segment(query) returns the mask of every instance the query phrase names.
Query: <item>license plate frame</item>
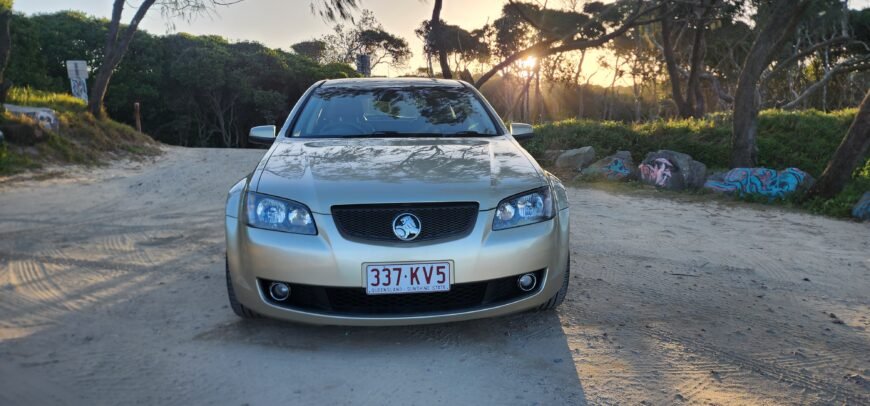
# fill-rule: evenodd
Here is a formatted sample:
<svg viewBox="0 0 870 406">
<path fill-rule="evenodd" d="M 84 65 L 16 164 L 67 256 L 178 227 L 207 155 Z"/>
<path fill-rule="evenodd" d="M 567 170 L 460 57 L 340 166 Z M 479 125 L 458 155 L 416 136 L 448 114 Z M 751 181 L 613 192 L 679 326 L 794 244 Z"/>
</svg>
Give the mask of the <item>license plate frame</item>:
<svg viewBox="0 0 870 406">
<path fill-rule="evenodd" d="M 415 294 L 449 292 L 453 283 L 453 262 L 448 260 L 430 261 L 384 262 L 371 262 L 362 264 L 362 281 L 368 295 Z"/>
</svg>

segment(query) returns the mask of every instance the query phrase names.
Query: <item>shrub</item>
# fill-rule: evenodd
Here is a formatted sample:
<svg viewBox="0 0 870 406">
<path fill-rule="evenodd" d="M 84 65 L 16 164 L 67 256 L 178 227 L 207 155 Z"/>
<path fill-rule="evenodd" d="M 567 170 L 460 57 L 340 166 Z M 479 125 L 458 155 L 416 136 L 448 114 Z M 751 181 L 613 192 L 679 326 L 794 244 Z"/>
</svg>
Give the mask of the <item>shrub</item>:
<svg viewBox="0 0 870 406">
<path fill-rule="evenodd" d="M 545 164 L 545 150 L 559 150 L 593 146 L 599 158 L 609 155 L 618 150 L 629 150 L 637 163 L 648 153 L 661 149 L 668 149 L 689 154 L 712 170 L 723 170 L 729 167 L 731 126 L 730 116 L 726 114 L 715 114 L 702 119 L 668 120 L 632 124 L 583 120 L 569 120 L 536 126 L 536 137 L 523 143 L 527 150 Z M 758 132 L 759 166 L 777 169 L 796 167 L 818 178 L 847 131 L 856 113 L 856 108 L 827 113 L 813 110 L 795 112 L 775 110 L 764 111 L 760 114 Z M 849 211 L 865 191 L 870 190 L 870 159 L 865 166 L 856 171 L 846 189 L 834 199 L 826 200 L 815 199 L 799 204 L 812 212 L 842 217 L 849 216 Z"/>
<path fill-rule="evenodd" d="M 536 137 L 524 145 L 535 157 L 544 157 L 544 150 L 577 148 L 592 145 L 601 158 L 618 150 L 630 150 L 636 161 L 642 160 L 647 153 L 661 149 L 668 149 L 686 153 L 714 169 L 728 168 L 730 159 L 731 120 L 728 115 L 719 114 L 703 119 L 665 120 L 635 124 L 581 120 L 570 120 L 541 125 L 536 128 Z M 855 108 L 829 113 L 812 110 L 797 112 L 770 110 L 760 113 L 758 134 L 759 166 L 781 169 L 788 167 L 797 167 L 818 178 L 848 129 L 856 113 Z"/>
</svg>

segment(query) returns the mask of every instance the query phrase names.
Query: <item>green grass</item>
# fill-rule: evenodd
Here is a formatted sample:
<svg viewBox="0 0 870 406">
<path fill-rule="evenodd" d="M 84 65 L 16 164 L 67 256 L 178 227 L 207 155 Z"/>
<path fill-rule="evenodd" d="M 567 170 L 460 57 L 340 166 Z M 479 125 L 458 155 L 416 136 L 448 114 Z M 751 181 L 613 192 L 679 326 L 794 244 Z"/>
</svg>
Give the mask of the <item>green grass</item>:
<svg viewBox="0 0 870 406">
<path fill-rule="evenodd" d="M 25 106 L 42 107 L 47 107 L 60 112 L 64 111 L 71 112 L 83 112 L 87 109 L 84 101 L 67 94 L 50 92 L 32 89 L 28 87 L 14 87 L 9 90 L 7 97 L 7 103 Z"/>
<path fill-rule="evenodd" d="M 60 125 L 59 132 L 43 130 L 43 140 L 31 146 L 6 143 L 0 146 L 0 175 L 4 176 L 39 168 L 48 163 L 65 163 L 95 165 L 105 162 L 111 156 L 125 155 L 134 157 L 159 154 L 159 145 L 147 135 L 137 132 L 131 127 L 106 118 L 99 119 L 87 112 L 84 102 L 69 95 L 39 91 L 23 88 L 12 88 L 9 94 L 8 103 L 38 107 L 49 107 L 56 111 Z M 37 126 L 35 122 L 27 117 L 6 112 L 0 115 L 0 128 L 7 126 Z"/>
<path fill-rule="evenodd" d="M 13 174 L 30 169 L 36 169 L 42 166 L 25 155 L 14 153 L 16 152 L 10 152 L 8 147 L 5 143 L 0 145 L 0 176 Z"/>
<path fill-rule="evenodd" d="M 570 120 L 537 126 L 535 138 L 524 143 L 528 151 L 546 165 L 545 150 L 561 150 L 593 145 L 599 159 L 620 150 L 630 151 L 636 164 L 640 163 L 647 153 L 662 149 L 667 149 L 686 153 L 706 164 L 711 171 L 723 170 L 729 167 L 731 126 L 730 115 L 716 114 L 703 119 L 672 120 L 633 124 L 584 120 Z M 758 134 L 759 166 L 777 169 L 796 167 L 805 171 L 816 178 L 821 174 L 854 119 L 856 108 L 827 113 L 813 110 L 796 112 L 769 110 L 760 113 Z M 844 191 L 834 199 L 800 202 L 798 197 L 778 204 L 794 205 L 815 213 L 848 218 L 852 207 L 864 192 L 870 190 L 870 159 L 864 167 L 857 171 Z"/>
</svg>

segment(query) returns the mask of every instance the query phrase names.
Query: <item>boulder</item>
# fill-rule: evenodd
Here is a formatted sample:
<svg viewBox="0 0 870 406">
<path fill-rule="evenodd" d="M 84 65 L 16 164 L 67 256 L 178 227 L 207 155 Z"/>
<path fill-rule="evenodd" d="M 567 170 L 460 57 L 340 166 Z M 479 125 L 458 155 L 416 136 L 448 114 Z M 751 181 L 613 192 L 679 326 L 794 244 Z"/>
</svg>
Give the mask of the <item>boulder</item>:
<svg viewBox="0 0 870 406">
<path fill-rule="evenodd" d="M 4 135 L 5 141 L 14 144 L 26 146 L 31 146 L 46 140 L 47 136 L 41 127 L 34 125 L 15 123 L 8 123 L 0 126 L 0 130 Z"/>
<path fill-rule="evenodd" d="M 32 120 L 41 127 L 46 130 L 57 131 L 59 130 L 59 125 L 58 114 L 53 109 L 41 107 L 22 106 L 10 104 L 3 104 L 4 108 L 10 113 L 14 115 L 18 115 L 27 117 Z"/>
<path fill-rule="evenodd" d="M 728 171 L 710 176 L 704 184 L 704 188 L 718 193 L 735 194 L 739 196 L 748 195 L 754 195 L 767 197 L 771 199 L 780 199 L 798 191 L 807 190 L 814 182 L 813 178 L 805 172 L 797 168 L 790 168 L 780 171 L 772 169 L 758 167 L 760 168 L 735 168 Z"/>
<path fill-rule="evenodd" d="M 543 156 L 543 160 L 549 162 L 555 162 L 562 153 L 566 151 L 562 150 L 545 150 Z"/>
<path fill-rule="evenodd" d="M 690 155 L 678 152 L 666 150 L 660 150 L 648 154 L 639 166 L 640 178 L 642 182 L 658 187 L 675 190 L 702 188 L 705 182 L 707 169 L 706 165 L 693 159 Z"/>
<path fill-rule="evenodd" d="M 581 172 L 575 179 L 593 180 L 600 179 L 615 181 L 625 181 L 637 179 L 637 169 L 629 151 L 618 151 L 618 152 L 595 162 L 587 167 L 581 170 Z"/>
<path fill-rule="evenodd" d="M 853 208 L 852 212 L 852 216 L 859 219 L 864 220 L 870 220 L 870 191 L 867 192 L 866 191 Z"/>
<path fill-rule="evenodd" d="M 555 161 L 555 166 L 559 168 L 573 168 L 579 171 L 593 163 L 595 159 L 595 152 L 594 148 L 590 146 L 568 150 L 561 153 Z"/>
</svg>

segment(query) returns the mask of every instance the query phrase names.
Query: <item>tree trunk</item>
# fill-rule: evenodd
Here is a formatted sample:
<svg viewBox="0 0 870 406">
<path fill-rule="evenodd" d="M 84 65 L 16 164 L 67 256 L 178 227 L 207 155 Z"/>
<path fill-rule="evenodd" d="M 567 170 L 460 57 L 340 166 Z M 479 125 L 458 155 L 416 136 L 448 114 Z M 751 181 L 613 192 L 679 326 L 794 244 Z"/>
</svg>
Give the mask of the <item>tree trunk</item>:
<svg viewBox="0 0 870 406">
<path fill-rule="evenodd" d="M 441 69 L 443 78 L 447 79 L 451 79 L 452 75 L 446 50 L 443 44 L 440 15 L 443 4 L 443 0 L 435 0 L 433 10 L 432 17 L 430 21 L 431 30 L 431 34 L 433 37 L 433 43 L 437 49 L 439 62 Z"/>
<path fill-rule="evenodd" d="M 88 109 L 95 117 L 99 117 L 103 115 L 102 105 L 108 88 L 109 81 L 111 77 L 111 71 L 114 70 L 115 66 L 108 67 L 106 63 L 103 63 L 95 76 L 88 98 Z"/>
<path fill-rule="evenodd" d="M 614 75 L 612 79 L 611 83 L 607 91 L 605 91 L 604 104 L 603 120 L 611 120 L 613 115 L 612 110 L 616 99 L 615 84 L 618 79 L 619 73 L 620 60 L 620 56 L 617 54 L 614 64 Z"/>
<path fill-rule="evenodd" d="M 768 21 L 759 33 L 748 54 L 741 70 L 734 99 L 731 167 L 754 167 L 757 162 L 757 123 L 759 104 L 757 99 L 758 83 L 763 73 L 769 65 L 774 55 L 794 33 L 797 25 L 808 8 L 810 0 L 801 0 L 796 4 L 791 0 L 777 0 L 772 8 Z"/>
<path fill-rule="evenodd" d="M 641 122 L 641 113 L 642 105 L 641 107 L 642 90 L 636 79 L 634 75 L 632 75 L 632 87 L 634 99 L 634 122 Z"/>
<path fill-rule="evenodd" d="M 700 83 L 695 87 L 694 93 L 695 93 L 694 97 L 695 101 L 693 109 L 694 109 L 695 117 L 699 118 L 703 117 L 706 111 L 706 102 L 703 90 Z"/>
<path fill-rule="evenodd" d="M 10 28 L 10 22 L 12 14 L 11 8 L 2 8 L 0 11 L 0 112 L 5 111 L 2 103 L 5 103 L 8 91 L 12 84 L 5 77 L 5 70 L 8 64 L 12 46 Z"/>
<path fill-rule="evenodd" d="M 683 96 L 682 89 L 681 80 L 671 39 L 671 25 L 670 16 L 667 8 L 663 6 L 661 13 L 662 49 L 671 86 L 672 98 L 677 108 L 679 116 L 683 118 L 691 117 L 693 114 L 686 100 Z"/>
<path fill-rule="evenodd" d="M 544 120 L 544 99 L 542 93 L 540 76 L 541 62 L 540 59 L 537 63 L 535 74 L 536 99 L 536 103 L 535 110 L 536 108 L 534 123 L 542 123 Z"/>
<path fill-rule="evenodd" d="M 870 91 L 868 91 L 864 98 L 849 130 L 831 159 L 822 175 L 808 193 L 806 197 L 814 197 L 831 198 L 840 193 L 851 177 L 856 168 L 863 162 L 870 147 Z"/>
<path fill-rule="evenodd" d="M 687 107 L 687 113 L 696 118 L 703 116 L 703 101 L 701 100 L 700 77 L 705 50 L 705 42 L 704 40 L 706 28 L 706 16 L 709 9 L 705 9 L 702 17 L 695 30 L 693 41 L 693 46 L 690 61 L 690 70 L 688 80 L 685 100 Z"/>
<path fill-rule="evenodd" d="M 111 77 L 127 51 L 139 24 L 156 0 L 144 0 L 140 5 L 131 21 L 124 31 L 120 33 L 120 21 L 125 0 L 115 0 L 103 60 L 98 70 L 88 98 L 88 109 L 95 117 L 103 117 L 103 103 Z"/>
</svg>

